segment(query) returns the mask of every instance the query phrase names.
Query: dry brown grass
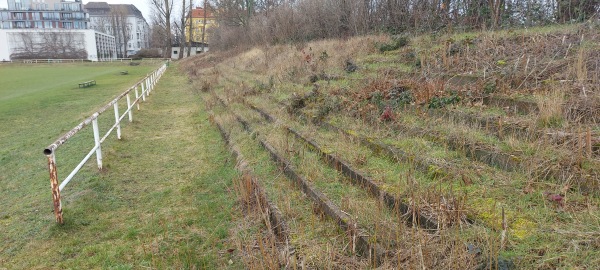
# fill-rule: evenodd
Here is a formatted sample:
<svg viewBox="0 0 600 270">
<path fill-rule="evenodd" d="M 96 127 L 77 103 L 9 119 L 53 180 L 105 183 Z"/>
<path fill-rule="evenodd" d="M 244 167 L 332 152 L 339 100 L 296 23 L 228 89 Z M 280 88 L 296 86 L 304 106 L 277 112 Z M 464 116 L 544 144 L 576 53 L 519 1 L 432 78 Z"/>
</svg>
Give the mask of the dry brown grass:
<svg viewBox="0 0 600 270">
<path fill-rule="evenodd" d="M 535 95 L 537 103 L 539 109 L 537 122 L 539 126 L 544 127 L 562 127 L 564 118 L 563 115 L 563 110 L 565 102 L 565 93 L 560 89 L 554 88 L 544 93 L 539 93 Z"/>
</svg>

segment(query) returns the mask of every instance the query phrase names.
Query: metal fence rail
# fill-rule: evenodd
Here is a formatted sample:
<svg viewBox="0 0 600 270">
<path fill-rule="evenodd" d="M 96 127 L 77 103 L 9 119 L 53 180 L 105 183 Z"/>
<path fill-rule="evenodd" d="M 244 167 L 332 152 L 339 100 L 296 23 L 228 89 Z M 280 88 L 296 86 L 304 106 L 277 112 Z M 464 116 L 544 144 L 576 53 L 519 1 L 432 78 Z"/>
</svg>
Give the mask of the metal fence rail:
<svg viewBox="0 0 600 270">
<path fill-rule="evenodd" d="M 91 157 L 95 153 L 99 171 L 102 169 L 102 156 L 101 145 L 116 128 L 117 138 L 121 140 L 121 132 L 120 123 L 127 115 L 129 122 L 133 121 L 132 109 L 135 105 L 139 111 L 140 107 L 140 101 L 145 101 L 146 97 L 150 94 L 156 84 L 168 66 L 168 61 L 151 73 L 94 113 L 43 150 L 43 153 L 47 156 L 50 179 L 56 222 L 62 224 L 63 222 L 61 199 L 60 193 L 64 188 Z M 55 150 L 76 134 L 91 123 L 92 125 L 94 140 L 94 146 L 89 152 L 62 182 L 59 185 L 56 163 Z M 111 107 L 114 107 L 115 122 L 109 130 L 101 138 L 98 126 L 98 117 Z M 126 98 L 127 108 L 123 114 L 119 114 L 118 102 L 125 97 Z M 130 94 L 134 90 L 136 99 L 132 102 Z"/>
</svg>

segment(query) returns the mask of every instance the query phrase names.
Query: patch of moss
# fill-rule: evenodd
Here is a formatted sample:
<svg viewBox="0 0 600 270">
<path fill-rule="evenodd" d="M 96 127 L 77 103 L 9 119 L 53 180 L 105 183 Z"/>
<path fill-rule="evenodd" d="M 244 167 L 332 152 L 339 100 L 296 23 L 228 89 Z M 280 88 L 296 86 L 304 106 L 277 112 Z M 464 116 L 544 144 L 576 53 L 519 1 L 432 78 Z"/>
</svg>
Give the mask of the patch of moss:
<svg viewBox="0 0 600 270">
<path fill-rule="evenodd" d="M 534 230 L 537 226 L 537 224 L 527 219 L 523 218 L 515 218 L 515 219 L 509 227 L 510 227 L 511 234 L 514 236 L 518 239 L 523 239 L 531 235 Z"/>
</svg>

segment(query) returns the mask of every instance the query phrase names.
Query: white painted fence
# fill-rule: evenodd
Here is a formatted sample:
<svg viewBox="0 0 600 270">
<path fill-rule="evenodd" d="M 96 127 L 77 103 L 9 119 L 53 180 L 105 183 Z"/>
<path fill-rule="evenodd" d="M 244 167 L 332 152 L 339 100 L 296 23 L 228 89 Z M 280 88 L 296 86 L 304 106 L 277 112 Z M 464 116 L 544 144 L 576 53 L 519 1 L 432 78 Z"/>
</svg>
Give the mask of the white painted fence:
<svg viewBox="0 0 600 270">
<path fill-rule="evenodd" d="M 86 119 L 45 148 L 43 152 L 47 156 L 54 207 L 56 222 L 62 224 L 63 220 L 60 193 L 89 159 L 95 154 L 99 171 L 102 169 L 102 152 L 101 145 L 116 128 L 117 139 L 121 139 L 121 132 L 120 123 L 127 115 L 129 122 L 133 122 L 133 116 L 132 111 L 135 105 L 140 110 L 139 102 L 147 100 L 145 99 L 150 93 L 167 68 L 169 62 L 165 62 L 162 66 L 151 73 L 124 92 Z M 94 145 L 88 153 L 62 182 L 59 184 L 57 171 L 55 150 L 88 125 L 92 124 L 94 139 Z M 114 123 L 110 129 L 101 137 L 98 125 L 98 117 L 112 106 L 114 109 Z M 125 97 L 127 104 L 127 109 L 121 115 L 119 112 L 118 102 Z M 135 92 L 135 100 L 131 101 L 131 92 Z"/>
</svg>

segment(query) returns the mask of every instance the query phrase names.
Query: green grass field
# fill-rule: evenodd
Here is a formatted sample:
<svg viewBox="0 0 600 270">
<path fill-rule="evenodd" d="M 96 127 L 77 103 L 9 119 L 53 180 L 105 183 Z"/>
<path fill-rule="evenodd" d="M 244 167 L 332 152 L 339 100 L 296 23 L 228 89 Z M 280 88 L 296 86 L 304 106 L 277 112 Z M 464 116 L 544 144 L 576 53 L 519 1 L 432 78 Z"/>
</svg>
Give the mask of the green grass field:
<svg viewBox="0 0 600 270">
<path fill-rule="evenodd" d="M 94 157 L 62 192 L 65 225 L 55 224 L 47 168 L 42 149 L 159 65 L 139 65 L 90 63 L 86 64 L 34 65 L 0 65 L 0 202 L 0 269 L 59 268 L 100 268 L 129 269 L 147 266 L 155 268 L 215 268 L 230 265 L 229 258 L 221 256 L 216 251 L 223 249 L 229 232 L 227 225 L 232 216 L 233 194 L 223 194 L 236 171 L 226 160 L 228 155 L 221 144 L 193 144 L 200 141 L 220 141 L 218 133 L 211 128 L 206 115 L 201 112 L 199 98 L 194 98 L 186 79 L 177 75 L 173 67 L 165 76 L 139 112 L 134 111 L 134 122 L 123 124 L 123 139 L 118 141 L 112 136 L 103 145 L 105 171 L 98 173 Z M 59 179 L 63 179 L 93 145 L 90 127 L 86 129 L 56 151 Z M 115 120 L 111 109 L 100 117 L 101 133 Z M 97 81 L 97 86 L 80 89 L 77 83 L 93 79 Z M 129 70 L 129 75 L 120 75 L 120 70 Z M 120 104 L 122 112 L 126 105 Z"/>
</svg>

